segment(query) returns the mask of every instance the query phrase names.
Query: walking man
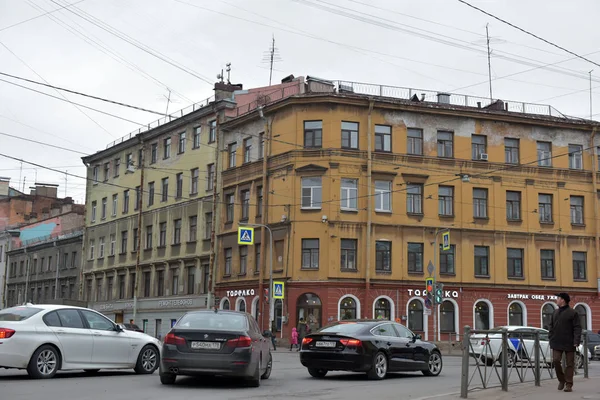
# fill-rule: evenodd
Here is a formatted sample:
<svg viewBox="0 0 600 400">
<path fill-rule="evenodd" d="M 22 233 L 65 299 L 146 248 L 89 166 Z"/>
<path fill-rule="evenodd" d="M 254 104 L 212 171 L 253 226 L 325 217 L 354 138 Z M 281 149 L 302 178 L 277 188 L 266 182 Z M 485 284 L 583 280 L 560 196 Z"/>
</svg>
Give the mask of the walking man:
<svg viewBox="0 0 600 400">
<path fill-rule="evenodd" d="M 569 306 L 570 300 L 569 294 L 562 292 L 557 295 L 557 304 L 559 308 L 554 312 L 551 319 L 549 332 L 550 346 L 553 351 L 553 361 L 556 373 L 559 383 L 558 390 L 568 392 L 572 392 L 575 358 L 575 352 L 580 343 L 582 330 L 578 313 Z M 562 363 L 562 357 L 564 352 L 566 359 L 566 370 L 563 372 Z"/>
</svg>

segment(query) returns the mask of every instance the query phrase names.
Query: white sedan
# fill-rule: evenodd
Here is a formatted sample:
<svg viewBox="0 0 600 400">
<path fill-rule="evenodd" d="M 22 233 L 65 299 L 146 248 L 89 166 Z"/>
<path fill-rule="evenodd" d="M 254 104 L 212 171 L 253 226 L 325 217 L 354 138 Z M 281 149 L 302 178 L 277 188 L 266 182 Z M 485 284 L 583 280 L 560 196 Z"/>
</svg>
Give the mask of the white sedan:
<svg viewBox="0 0 600 400">
<path fill-rule="evenodd" d="M 29 304 L 0 310 L 0 368 L 26 369 L 29 375 L 34 378 L 51 378 L 60 370 L 83 370 L 89 373 L 94 373 L 101 369 L 127 369 L 132 368 L 139 374 L 151 374 L 158 368 L 160 353 L 160 342 L 149 335 L 124 329 L 96 311 L 84 308 L 59 305 L 36 305 Z"/>
</svg>

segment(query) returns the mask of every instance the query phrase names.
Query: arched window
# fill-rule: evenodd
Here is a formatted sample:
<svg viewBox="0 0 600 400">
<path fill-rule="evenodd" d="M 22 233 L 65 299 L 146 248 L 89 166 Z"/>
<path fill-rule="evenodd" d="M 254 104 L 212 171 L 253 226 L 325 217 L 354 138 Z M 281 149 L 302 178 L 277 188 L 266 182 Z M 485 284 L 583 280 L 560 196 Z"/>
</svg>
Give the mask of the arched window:
<svg viewBox="0 0 600 400">
<path fill-rule="evenodd" d="M 520 326 L 524 325 L 523 314 L 523 310 L 522 305 L 516 302 L 514 302 L 510 304 L 509 311 L 509 316 L 508 321 L 509 325 L 516 326 Z"/>
<path fill-rule="evenodd" d="M 356 301 L 350 297 L 346 297 L 341 300 L 340 305 L 339 315 L 341 320 L 356 319 L 357 317 L 357 308 Z"/>
<path fill-rule="evenodd" d="M 283 307 L 282 300 L 280 299 L 276 299 L 274 303 L 274 309 L 275 325 L 276 331 L 280 332 L 281 331 L 282 323 Z"/>
<path fill-rule="evenodd" d="M 237 306 L 237 311 L 245 312 L 246 310 L 246 304 L 245 299 L 241 298 L 239 299 Z"/>
<path fill-rule="evenodd" d="M 455 312 L 456 312 L 454 304 L 450 301 L 446 300 L 441 304 L 440 309 L 440 332 L 452 332 L 452 333 L 456 332 L 455 321 Z"/>
<path fill-rule="evenodd" d="M 256 321 L 258 321 L 259 311 L 259 299 L 257 295 L 253 300 L 252 303 L 252 310 L 253 316 Z"/>
<path fill-rule="evenodd" d="M 230 308 L 230 303 L 228 299 L 224 299 L 222 305 L 221 309 L 225 310 L 229 310 Z"/>
<path fill-rule="evenodd" d="M 314 332 L 321 328 L 322 316 L 322 304 L 320 298 L 316 294 L 310 293 L 306 293 L 298 297 L 296 309 L 297 309 L 297 318 L 296 325 L 301 320 L 307 323 L 311 331 Z"/>
<path fill-rule="evenodd" d="M 423 326 L 424 326 L 423 313 L 423 304 L 420 300 L 414 299 L 409 303 L 408 312 L 408 328 L 413 331 L 420 332 L 424 331 Z"/>
<path fill-rule="evenodd" d="M 485 301 L 480 301 L 476 303 L 474 311 L 475 315 L 475 330 L 490 330 L 490 313 L 489 306 Z"/>
<path fill-rule="evenodd" d="M 550 329 L 550 324 L 555 308 L 551 303 L 546 303 L 542 308 L 542 328 L 548 330 Z"/>
<path fill-rule="evenodd" d="M 375 306 L 375 311 L 374 315 L 375 319 L 380 319 L 391 320 L 391 306 L 390 301 L 384 298 L 381 298 L 376 301 Z"/>
<path fill-rule="evenodd" d="M 575 307 L 575 311 L 577 311 L 578 315 L 579 315 L 581 328 L 584 330 L 588 330 L 587 323 L 587 310 L 584 306 L 580 304 Z"/>
</svg>

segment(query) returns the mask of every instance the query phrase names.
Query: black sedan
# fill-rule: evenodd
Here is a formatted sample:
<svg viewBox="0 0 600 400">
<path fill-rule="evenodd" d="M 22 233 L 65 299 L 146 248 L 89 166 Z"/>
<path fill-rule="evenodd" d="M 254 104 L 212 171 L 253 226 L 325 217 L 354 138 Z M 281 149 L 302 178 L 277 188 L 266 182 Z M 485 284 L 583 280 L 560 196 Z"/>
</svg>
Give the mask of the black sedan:
<svg viewBox="0 0 600 400">
<path fill-rule="evenodd" d="M 347 320 L 335 323 L 307 336 L 302 340 L 300 358 L 302 365 L 307 367 L 310 375 L 317 378 L 322 378 L 330 371 L 341 371 L 366 372 L 369 379 L 379 380 L 385 378 L 388 372 L 420 371 L 427 376 L 436 376 L 440 374 L 443 366 L 441 352 L 435 344 L 421 341 L 420 336 L 415 334 L 402 325 L 394 322 L 378 320 Z"/>
<path fill-rule="evenodd" d="M 189 376 L 200 375 L 227 376 L 244 378 L 253 387 L 259 387 L 261 379 L 268 379 L 271 373 L 272 365 L 272 359 L 269 343 L 261 334 L 257 323 L 249 314 L 235 311 L 206 311 L 187 312 L 166 335 L 163 343 L 159 373 L 162 385 L 174 384 L 178 375 L 185 375 Z"/>
</svg>

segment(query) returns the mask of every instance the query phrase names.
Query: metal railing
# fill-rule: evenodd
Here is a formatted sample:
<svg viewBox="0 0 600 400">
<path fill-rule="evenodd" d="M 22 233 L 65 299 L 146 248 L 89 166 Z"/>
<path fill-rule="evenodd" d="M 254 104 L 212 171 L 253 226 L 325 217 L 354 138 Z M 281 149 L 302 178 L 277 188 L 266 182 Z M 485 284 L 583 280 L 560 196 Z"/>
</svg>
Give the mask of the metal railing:
<svg viewBox="0 0 600 400">
<path fill-rule="evenodd" d="M 538 330 L 525 332 L 501 330 L 474 330 L 465 325 L 462 346 L 461 398 L 468 398 L 469 391 L 488 388 L 501 387 L 503 391 L 508 391 L 509 384 L 530 382 L 534 380 L 535 386 L 541 386 L 541 380 L 554 379 L 553 354 L 546 337 L 541 337 L 542 333 Z M 586 331 L 582 334 L 583 354 L 576 353 L 575 366 L 575 375 L 583 362 L 584 377 L 589 378 L 588 340 Z M 473 385 L 474 377 L 478 377 L 480 385 Z M 563 355 L 562 363 L 564 368 L 566 363 Z"/>
<path fill-rule="evenodd" d="M 78 236 L 83 234 L 83 228 L 75 228 L 70 230 L 59 232 L 37 237 L 19 242 L 13 245 L 13 250 L 25 247 L 29 247 L 35 245 L 41 244 L 46 242 L 58 240 L 62 240 Z"/>
</svg>

